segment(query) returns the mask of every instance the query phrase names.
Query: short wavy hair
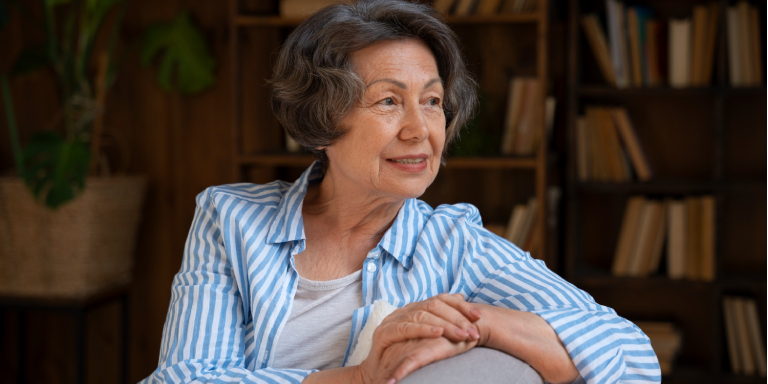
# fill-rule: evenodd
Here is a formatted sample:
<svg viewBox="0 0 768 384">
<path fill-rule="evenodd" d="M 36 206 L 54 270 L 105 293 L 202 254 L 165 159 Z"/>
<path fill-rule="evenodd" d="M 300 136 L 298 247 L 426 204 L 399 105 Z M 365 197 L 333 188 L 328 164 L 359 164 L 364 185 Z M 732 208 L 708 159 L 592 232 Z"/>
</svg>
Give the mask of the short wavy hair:
<svg viewBox="0 0 768 384">
<path fill-rule="evenodd" d="M 345 133 L 338 125 L 362 97 L 365 88 L 362 80 L 352 71 L 351 54 L 383 40 L 418 39 L 425 43 L 434 55 L 444 87 L 443 107 L 446 118 L 446 149 L 458 135 L 460 129 L 470 117 L 477 103 L 476 83 L 467 69 L 457 37 L 435 10 L 427 5 L 398 0 L 363 0 L 348 4 L 339 4 L 326 7 L 305 20 L 290 34 L 279 53 L 272 80 L 272 109 L 279 122 L 295 141 L 314 154 L 327 166 L 328 160 L 324 150 L 318 148 L 328 146 Z"/>
</svg>

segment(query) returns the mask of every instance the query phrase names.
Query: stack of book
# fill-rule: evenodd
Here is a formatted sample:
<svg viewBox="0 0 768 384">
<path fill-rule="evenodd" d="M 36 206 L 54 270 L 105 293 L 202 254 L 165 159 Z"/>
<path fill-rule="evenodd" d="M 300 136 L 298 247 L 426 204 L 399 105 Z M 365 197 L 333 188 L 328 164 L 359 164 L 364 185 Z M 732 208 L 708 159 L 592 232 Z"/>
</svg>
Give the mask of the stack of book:
<svg viewBox="0 0 768 384">
<path fill-rule="evenodd" d="M 708 5 L 698 5 L 693 8 L 693 17 L 664 21 L 653 17 L 653 13 L 649 8 L 641 6 L 626 7 L 620 0 L 606 0 L 607 34 L 596 14 L 588 14 L 582 17 L 582 25 L 601 72 L 608 83 L 619 88 L 648 86 L 649 87 L 660 86 L 668 82 L 673 87 L 709 86 L 712 80 L 717 36 L 719 8 L 717 3 L 713 2 Z"/>
<path fill-rule="evenodd" d="M 766 378 L 766 356 L 763 336 L 760 326 L 761 322 L 758 315 L 756 303 L 753 299 L 731 296 L 733 297 L 725 297 L 723 302 L 726 332 L 729 357 L 732 370 L 734 374 L 754 375 L 758 374 Z"/>
<path fill-rule="evenodd" d="M 538 0 L 434 0 L 432 6 L 437 10 L 445 15 L 465 16 L 472 15 L 491 15 L 503 13 L 525 13 L 532 12 L 536 10 Z"/>
<path fill-rule="evenodd" d="M 681 347 L 682 341 L 682 335 L 675 325 L 669 322 L 659 322 L 644 321 L 635 323 L 650 339 L 652 347 L 658 358 L 662 375 L 668 375 L 672 373 L 672 365 Z"/>
<path fill-rule="evenodd" d="M 514 207 L 504 234 L 504 238 L 526 251 L 530 251 L 533 246 L 533 242 L 536 237 L 535 231 L 536 225 L 537 199 L 533 197 L 528 200 L 527 204 L 519 204 Z"/>
<path fill-rule="evenodd" d="M 639 181 L 646 181 L 652 178 L 652 171 L 625 109 L 621 108 L 593 107 L 586 107 L 585 116 L 578 117 L 576 127 L 577 161 L 578 181 L 623 182 L 632 181 L 633 169 Z"/>
<path fill-rule="evenodd" d="M 761 31 L 759 24 L 759 16 L 757 8 L 745 1 L 741 1 L 727 9 L 727 32 L 729 77 L 731 86 L 758 86 L 762 84 L 763 67 L 762 62 L 762 45 L 760 41 Z"/>
<path fill-rule="evenodd" d="M 658 271 L 666 239 L 668 278 L 713 281 L 715 276 L 715 201 L 713 196 L 690 196 L 682 200 L 651 200 L 641 196 L 636 196 L 629 199 L 625 212 L 615 253 L 612 269 L 613 276 L 645 277 Z"/>
</svg>

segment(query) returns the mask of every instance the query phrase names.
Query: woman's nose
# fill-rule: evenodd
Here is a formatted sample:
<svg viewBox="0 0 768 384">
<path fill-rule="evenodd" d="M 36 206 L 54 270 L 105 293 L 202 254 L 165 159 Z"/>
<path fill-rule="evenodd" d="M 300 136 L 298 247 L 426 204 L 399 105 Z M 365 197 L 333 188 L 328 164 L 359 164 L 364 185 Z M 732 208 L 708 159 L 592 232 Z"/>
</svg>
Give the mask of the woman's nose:
<svg viewBox="0 0 768 384">
<path fill-rule="evenodd" d="M 403 118 L 401 129 L 399 133 L 399 138 L 402 140 L 410 140 L 421 141 L 429 138 L 428 121 L 425 111 L 419 105 L 407 108 L 406 107 L 406 112 Z"/>
</svg>

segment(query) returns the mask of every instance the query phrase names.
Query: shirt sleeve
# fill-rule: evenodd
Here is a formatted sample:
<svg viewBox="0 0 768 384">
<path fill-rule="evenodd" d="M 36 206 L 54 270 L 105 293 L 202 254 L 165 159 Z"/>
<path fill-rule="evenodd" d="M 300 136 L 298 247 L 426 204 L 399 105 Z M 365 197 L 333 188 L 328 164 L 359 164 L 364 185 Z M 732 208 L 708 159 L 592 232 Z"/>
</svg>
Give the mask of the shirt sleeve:
<svg viewBox="0 0 768 384">
<path fill-rule="evenodd" d="M 464 257 L 459 272 L 460 291 L 471 301 L 535 313 L 548 322 L 556 332 L 586 383 L 657 383 L 661 381 L 660 367 L 648 337 L 633 323 L 621 317 L 611 308 L 597 304 L 589 294 L 566 281 L 548 269 L 543 261 L 535 259 L 506 240 L 495 235 L 475 223 L 470 223 L 464 227 Z"/>
<path fill-rule="evenodd" d="M 163 332 L 158 368 L 140 383 L 222 383 L 227 382 L 250 383 L 300 383 L 313 370 L 287 369 L 252 369 L 255 365 L 251 352 L 254 346 L 253 333 L 248 331 L 251 322 L 245 311 L 232 264 L 227 255 L 218 223 L 218 214 L 213 204 L 210 188 L 197 196 L 197 205 L 192 225 L 187 239 L 181 268 L 173 280 L 171 300 Z"/>
</svg>

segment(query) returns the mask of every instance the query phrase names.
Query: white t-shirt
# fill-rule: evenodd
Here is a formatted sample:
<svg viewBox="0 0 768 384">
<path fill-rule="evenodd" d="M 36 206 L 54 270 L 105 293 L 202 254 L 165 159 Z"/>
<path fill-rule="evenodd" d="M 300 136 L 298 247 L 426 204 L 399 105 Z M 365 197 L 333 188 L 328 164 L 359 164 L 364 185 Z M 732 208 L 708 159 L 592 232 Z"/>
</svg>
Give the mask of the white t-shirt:
<svg viewBox="0 0 768 384">
<path fill-rule="evenodd" d="M 341 278 L 329 281 L 313 281 L 300 277 L 289 319 L 277 341 L 277 345 L 272 366 L 276 368 L 325 369 L 341 367 L 349 340 L 351 329 L 352 315 L 355 310 L 362 306 L 362 270 Z"/>
</svg>

